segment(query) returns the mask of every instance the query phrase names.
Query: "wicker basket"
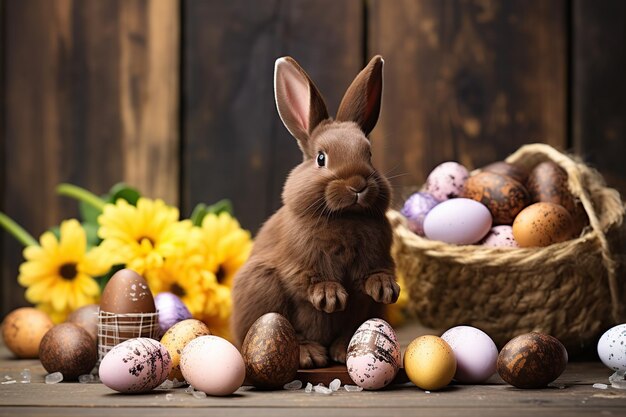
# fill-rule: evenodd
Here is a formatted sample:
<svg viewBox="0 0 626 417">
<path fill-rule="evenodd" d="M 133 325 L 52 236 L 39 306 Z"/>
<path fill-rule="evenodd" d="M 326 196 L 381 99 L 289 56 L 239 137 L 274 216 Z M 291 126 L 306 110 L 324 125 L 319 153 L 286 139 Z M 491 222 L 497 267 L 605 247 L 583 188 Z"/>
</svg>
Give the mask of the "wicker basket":
<svg viewBox="0 0 626 417">
<path fill-rule="evenodd" d="M 542 161 L 552 160 L 568 172 L 570 190 L 581 203 L 589 218 L 589 224 L 578 238 L 543 248 L 489 248 L 475 245 L 463 246 L 452 245 L 419 237 L 410 231 L 403 216 L 396 211 L 390 211 L 388 215 L 394 229 L 393 254 L 409 295 L 409 308 L 424 325 L 440 330 L 463 324 L 478 327 L 490 335 L 499 347 L 517 335 L 532 331 L 548 333 L 562 341 L 572 355 L 597 342 L 598 335 L 612 324 L 626 321 L 623 306 L 622 278 L 617 276 L 617 258 L 613 253 L 624 213 L 624 206 L 617 191 L 606 187 L 600 175 L 577 160 L 567 156 L 544 144 L 525 145 L 509 157 L 506 161 L 529 169 Z"/>
</svg>

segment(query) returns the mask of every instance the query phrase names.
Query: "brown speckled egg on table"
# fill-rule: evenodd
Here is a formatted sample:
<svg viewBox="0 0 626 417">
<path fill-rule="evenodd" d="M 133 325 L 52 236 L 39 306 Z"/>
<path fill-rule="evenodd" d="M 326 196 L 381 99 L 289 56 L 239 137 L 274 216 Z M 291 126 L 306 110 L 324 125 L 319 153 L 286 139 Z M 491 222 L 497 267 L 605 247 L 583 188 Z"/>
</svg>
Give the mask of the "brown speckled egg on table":
<svg viewBox="0 0 626 417">
<path fill-rule="evenodd" d="M 12 352 L 19 358 L 25 359 L 38 357 L 40 343 L 45 334 L 55 325 L 47 314 L 34 308 L 24 307 L 13 311 L 6 316 L 2 324 L 2 333 L 5 345 Z"/>
<path fill-rule="evenodd" d="M 508 383 L 519 388 L 539 388 L 544 387 L 558 378 L 565 370 L 568 360 L 567 351 L 560 341 L 552 336 L 534 332 L 515 337 L 505 345 L 499 354 L 497 364 L 497 371 L 501 378 Z"/>
<path fill-rule="evenodd" d="M 75 380 L 81 375 L 90 373 L 96 364 L 97 358 L 97 350 L 92 338 L 86 330 L 79 326 L 73 323 L 64 323 L 55 326 L 47 332 L 41 342 L 39 353 L 39 357 L 44 368 L 50 373 L 59 372 L 63 374 L 64 380 Z"/>
<path fill-rule="evenodd" d="M 528 175 L 528 173 L 522 168 L 513 164 L 502 161 L 498 161 L 490 164 L 486 166 L 481 169 L 482 172 L 489 172 L 510 177 L 523 184 L 525 183 Z"/>
<path fill-rule="evenodd" d="M 97 345 L 98 339 L 98 320 L 99 306 L 96 304 L 90 304 L 81 307 L 72 312 L 67 319 L 68 322 L 73 323 L 86 330 Z"/>
<path fill-rule="evenodd" d="M 570 239 L 573 235 L 572 231 L 573 225 L 571 216 L 566 209 L 559 205 L 545 202 L 540 202 L 531 205 L 522 210 L 515 219 L 512 228 L 514 238 L 521 247 L 543 247 Z"/>
<path fill-rule="evenodd" d="M 485 205 L 491 213 L 494 225 L 505 224 L 511 225 L 515 217 L 530 201 L 528 193 L 524 186 L 513 178 L 489 172 L 481 172 L 472 176 L 466 181 L 463 193 L 463 197 L 475 200 Z"/>
<path fill-rule="evenodd" d="M 289 321 L 279 313 L 267 313 L 255 321 L 248 331 L 242 345 L 242 355 L 246 368 L 246 377 L 256 388 L 269 389 L 281 388 L 285 384 L 294 380 L 299 366 L 299 345 L 295 331 Z"/>
<path fill-rule="evenodd" d="M 172 368 L 167 379 L 182 381 L 184 380 L 180 367 L 180 357 L 183 350 L 186 345 L 197 337 L 203 336 L 211 334 L 209 327 L 200 320 L 192 319 L 188 319 L 179 322 L 170 327 L 163 336 L 160 343 L 169 351 L 172 362 Z"/>
</svg>

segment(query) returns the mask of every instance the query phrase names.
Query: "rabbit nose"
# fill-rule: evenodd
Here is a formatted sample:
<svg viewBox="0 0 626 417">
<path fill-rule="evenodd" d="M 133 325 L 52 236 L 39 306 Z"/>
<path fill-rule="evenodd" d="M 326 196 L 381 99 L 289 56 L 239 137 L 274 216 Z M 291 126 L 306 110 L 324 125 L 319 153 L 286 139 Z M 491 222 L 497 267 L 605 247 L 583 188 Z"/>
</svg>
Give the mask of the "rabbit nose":
<svg viewBox="0 0 626 417">
<path fill-rule="evenodd" d="M 351 177 L 347 182 L 347 187 L 350 191 L 358 194 L 363 192 L 367 186 L 367 181 L 362 177 Z"/>
</svg>

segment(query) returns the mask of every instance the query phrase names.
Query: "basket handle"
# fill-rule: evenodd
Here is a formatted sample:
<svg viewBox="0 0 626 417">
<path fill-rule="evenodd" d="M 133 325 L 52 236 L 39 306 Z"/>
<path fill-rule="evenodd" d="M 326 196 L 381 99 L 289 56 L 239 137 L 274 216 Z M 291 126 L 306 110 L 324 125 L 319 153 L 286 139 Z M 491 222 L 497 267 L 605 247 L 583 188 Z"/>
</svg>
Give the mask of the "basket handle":
<svg viewBox="0 0 626 417">
<path fill-rule="evenodd" d="M 588 179 L 595 176 L 600 177 L 597 173 L 550 146 L 546 144 L 529 144 L 521 147 L 507 158 L 506 161 L 512 163 L 531 154 L 537 154 L 545 156 L 564 169 L 568 175 L 568 186 L 575 196 L 579 198 L 588 217 L 591 228 L 599 244 L 603 263 L 606 268 L 612 307 L 612 317 L 617 324 L 621 322 L 621 313 L 617 279 L 617 263 L 611 256 L 610 246 L 603 227 L 585 186 Z M 615 211 L 616 219 L 615 224 L 619 225 L 624 212 L 624 207 L 617 191 L 603 187 L 601 191 L 605 201 L 618 201 L 620 205 L 612 204 L 608 208 Z"/>
</svg>

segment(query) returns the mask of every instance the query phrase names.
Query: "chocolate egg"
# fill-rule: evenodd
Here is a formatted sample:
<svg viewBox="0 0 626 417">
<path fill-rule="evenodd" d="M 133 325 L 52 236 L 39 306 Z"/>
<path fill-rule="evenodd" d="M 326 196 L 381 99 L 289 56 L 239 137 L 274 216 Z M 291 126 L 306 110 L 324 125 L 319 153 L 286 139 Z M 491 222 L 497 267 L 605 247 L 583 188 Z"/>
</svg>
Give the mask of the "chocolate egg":
<svg viewBox="0 0 626 417">
<path fill-rule="evenodd" d="M 185 346 L 194 339 L 201 336 L 210 335 L 211 333 L 207 325 L 200 320 L 192 319 L 188 319 L 179 322 L 170 327 L 165 333 L 161 340 L 161 344 L 169 351 L 172 362 L 172 368 L 168 376 L 169 380 L 177 379 L 179 382 L 184 380 L 180 367 L 180 356 Z"/>
<path fill-rule="evenodd" d="M 279 313 L 267 313 L 256 320 L 250 328 L 247 333 L 242 346 L 242 354 L 246 369 L 246 375 L 249 381 L 256 387 L 266 389 L 280 388 L 286 383 L 291 381 L 295 378 L 299 365 L 299 346 L 295 331 L 289 321 Z"/>
<path fill-rule="evenodd" d="M 489 172 L 510 177 L 523 184 L 525 183 L 528 175 L 526 171 L 522 168 L 512 164 L 503 161 L 499 161 L 488 165 L 480 170 L 484 172 Z"/>
<path fill-rule="evenodd" d="M 524 186 L 513 178 L 489 172 L 482 172 L 472 176 L 466 181 L 463 193 L 464 197 L 480 202 L 486 206 L 492 214 L 494 225 L 503 224 L 511 224 L 517 215 L 530 201 L 528 193 Z"/>
<path fill-rule="evenodd" d="M 365 389 L 370 390 L 380 389 L 392 382 L 398 372 L 401 361 L 400 349 L 395 332 L 387 322 L 381 319 L 375 318 L 366 321 L 358 328 L 351 340 L 348 347 L 346 363 L 350 377 L 356 384 Z"/>
<path fill-rule="evenodd" d="M 15 309 L 5 317 L 2 326 L 2 333 L 5 345 L 19 358 L 37 358 L 41 341 L 44 336 L 54 325 L 49 316 L 43 312 L 34 308 L 26 307 Z"/>
<path fill-rule="evenodd" d="M 515 219 L 512 228 L 514 238 L 521 247 L 542 247 L 567 240 L 571 238 L 573 225 L 571 215 L 561 206 L 556 204 L 544 202 L 540 202 L 531 205 L 522 210 Z"/>
<path fill-rule="evenodd" d="M 98 338 L 98 320 L 99 306 L 96 304 L 90 304 L 79 308 L 71 313 L 68 318 L 67 321 L 85 329 L 97 345 Z"/>
<path fill-rule="evenodd" d="M 561 205 L 569 212 L 573 212 L 575 205 L 575 200 L 568 187 L 568 176 L 565 170 L 552 161 L 546 161 L 535 166 L 530 173 L 526 185 L 531 198 L 532 202 L 549 202 Z"/>
<path fill-rule="evenodd" d="M 63 376 L 64 380 L 75 380 L 81 375 L 90 373 L 96 364 L 97 358 L 97 350 L 92 338 L 86 330 L 79 326 L 73 323 L 64 323 L 55 326 L 46 333 L 41 342 L 39 353 L 39 357 L 43 366 L 49 373 L 60 372 Z"/>
<path fill-rule="evenodd" d="M 533 332 L 515 337 L 505 345 L 499 354 L 497 364 L 497 372 L 503 380 L 512 385 L 519 388 L 541 388 L 556 380 L 565 370 L 568 360 L 568 354 L 562 343 L 557 339 L 549 335 Z"/>
<path fill-rule="evenodd" d="M 112 313 L 122 314 L 133 313 L 154 313 L 156 310 L 153 296 L 145 279 L 140 275 L 134 271 L 129 269 L 122 269 L 113 275 L 105 287 L 102 294 L 100 306 L 100 310 Z"/>
</svg>

